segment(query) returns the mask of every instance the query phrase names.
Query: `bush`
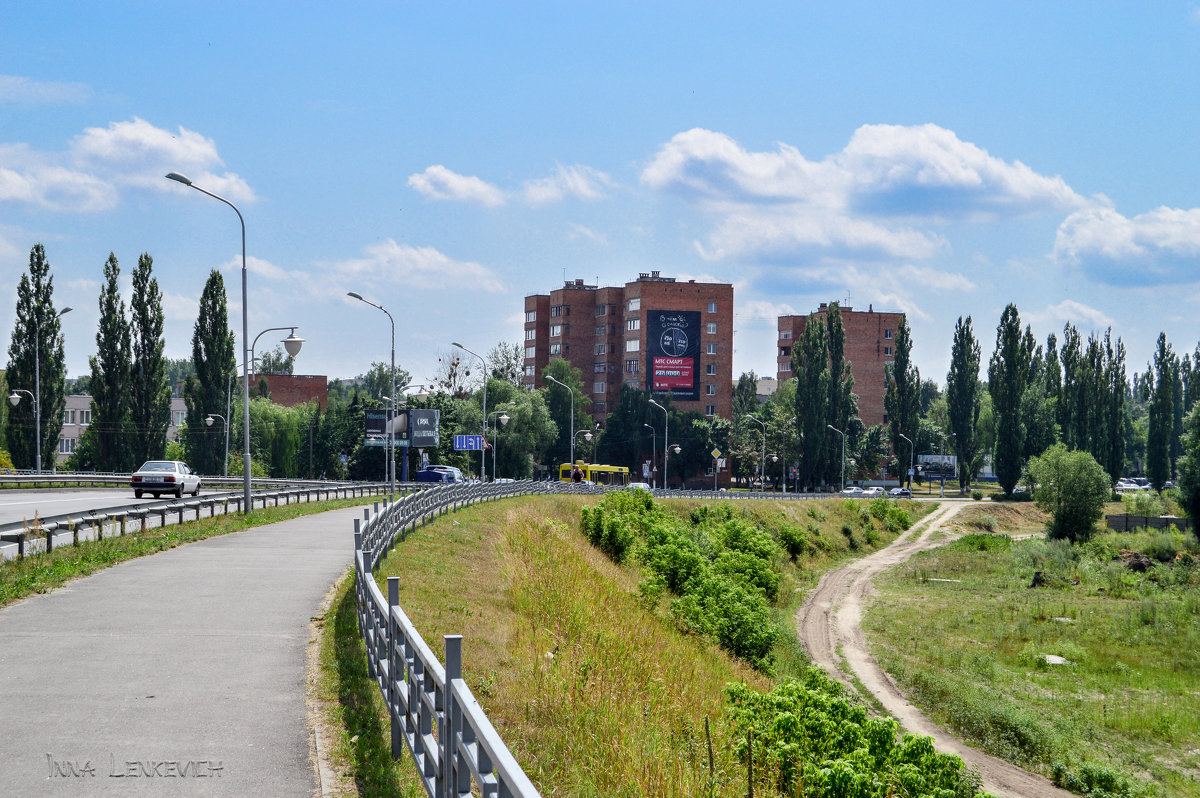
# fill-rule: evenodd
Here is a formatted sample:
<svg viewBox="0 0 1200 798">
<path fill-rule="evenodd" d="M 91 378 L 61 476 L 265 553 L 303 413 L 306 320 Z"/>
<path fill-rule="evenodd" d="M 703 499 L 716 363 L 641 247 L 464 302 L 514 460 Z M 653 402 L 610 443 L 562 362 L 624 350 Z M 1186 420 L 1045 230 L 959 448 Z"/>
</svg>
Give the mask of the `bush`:
<svg viewBox="0 0 1200 798">
<path fill-rule="evenodd" d="M 984 495 L 981 490 L 974 490 L 971 492 L 971 496 L 974 501 L 981 501 Z"/>
<path fill-rule="evenodd" d="M 1154 517 L 1164 514 L 1164 501 L 1154 492 L 1146 491 L 1124 493 L 1120 498 L 1125 512 L 1130 515 Z"/>
<path fill-rule="evenodd" d="M 1049 531 L 1050 537 L 1078 542 L 1085 541 L 1091 537 L 1093 525 L 1102 517 L 1104 505 L 1110 494 L 1110 482 L 1107 474 L 1089 452 L 1068 450 L 1063 444 L 1055 444 L 1041 455 L 1030 460 L 1027 466 L 1030 481 L 1037 485 L 1036 498 L 1039 507 L 1052 515 Z"/>
</svg>

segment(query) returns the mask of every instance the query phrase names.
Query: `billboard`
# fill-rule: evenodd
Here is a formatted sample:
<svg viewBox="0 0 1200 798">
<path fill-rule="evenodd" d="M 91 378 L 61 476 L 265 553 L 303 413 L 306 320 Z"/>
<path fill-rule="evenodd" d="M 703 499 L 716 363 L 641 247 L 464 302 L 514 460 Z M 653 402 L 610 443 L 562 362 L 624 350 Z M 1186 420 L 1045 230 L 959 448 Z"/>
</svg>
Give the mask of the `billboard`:
<svg viewBox="0 0 1200 798">
<path fill-rule="evenodd" d="M 699 381 L 699 368 L 701 315 L 700 311 L 684 311 L 650 310 L 647 314 L 647 370 L 647 391 L 660 395 L 670 392 L 676 400 L 695 401 L 700 400 Z"/>
<path fill-rule="evenodd" d="M 396 447 L 435 448 L 439 445 L 439 427 L 440 411 L 436 409 L 402 409 L 395 413 L 394 429 L 388 430 L 389 409 L 365 409 L 366 432 L 365 437 L 365 446 L 387 446 L 389 442 L 389 431 L 395 436 Z"/>
<path fill-rule="evenodd" d="M 917 463 L 921 466 L 926 477 L 935 479 L 941 476 L 949 478 L 957 476 L 958 459 L 956 455 L 944 454 L 923 454 L 916 457 Z"/>
<path fill-rule="evenodd" d="M 384 409 L 368 408 L 365 412 L 365 446 L 388 446 L 387 418 L 388 411 Z"/>
<path fill-rule="evenodd" d="M 404 445 L 416 448 L 436 448 L 439 444 L 439 433 L 440 413 L 439 409 L 412 409 L 407 411 L 408 419 Z"/>
</svg>

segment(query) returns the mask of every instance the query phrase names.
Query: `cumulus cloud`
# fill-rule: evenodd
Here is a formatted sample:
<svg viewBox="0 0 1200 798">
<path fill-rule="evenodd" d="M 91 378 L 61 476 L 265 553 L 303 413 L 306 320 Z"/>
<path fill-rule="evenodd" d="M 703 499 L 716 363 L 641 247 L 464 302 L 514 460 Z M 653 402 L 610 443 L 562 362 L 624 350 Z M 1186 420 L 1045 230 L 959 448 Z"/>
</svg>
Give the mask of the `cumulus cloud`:
<svg viewBox="0 0 1200 798">
<path fill-rule="evenodd" d="M 497 207 L 505 204 L 505 194 L 498 188 L 477 177 L 461 175 L 452 171 L 441 165 L 432 165 L 422 173 L 410 175 L 408 185 L 423 195 L 431 199 L 479 203 L 487 207 Z"/>
<path fill-rule="evenodd" d="M 611 180 L 605 173 L 583 165 L 566 166 L 558 165 L 555 174 L 547 178 L 527 181 L 524 185 L 523 195 L 527 203 L 536 206 L 560 201 L 568 197 L 590 200 L 603 198 L 603 187 L 611 185 Z"/>
<path fill-rule="evenodd" d="M 793 270 L 792 277 L 809 293 L 819 289 L 838 291 L 853 289 L 852 306 L 858 308 L 872 305 L 877 309 L 898 310 L 918 319 L 929 321 L 934 317 L 926 308 L 932 296 L 948 294 L 968 294 L 978 290 L 978 286 L 962 273 L 942 271 L 928 266 L 880 264 L 849 260 L 828 260 L 817 265 L 800 267 Z M 781 285 L 779 290 L 786 290 L 789 286 Z"/>
<path fill-rule="evenodd" d="M 340 261 L 330 265 L 330 269 L 337 275 L 388 287 L 391 291 L 410 290 L 421 292 L 449 290 L 500 293 L 505 290 L 498 276 L 491 270 L 479 263 L 455 260 L 431 247 L 415 247 L 389 239 L 364 247 L 364 257 Z"/>
<path fill-rule="evenodd" d="M 842 151 L 818 161 L 808 160 L 796 148 L 780 143 L 774 152 L 749 152 L 727 135 L 699 128 L 679 133 L 660 149 L 641 174 L 642 184 L 675 194 L 709 212 L 717 221 L 707 243 L 696 242 L 697 250 L 706 257 L 792 257 L 813 251 L 836 254 L 926 258 L 947 247 L 945 240 L 927 227 L 951 221 L 1009 216 L 1080 207 L 1086 203 L 1059 177 L 1044 177 L 1020 162 L 1007 163 L 936 125 L 915 126 L 871 125 L 860 127 Z"/>
<path fill-rule="evenodd" d="M 1102 311 L 1073 300 L 1068 299 L 1054 305 L 1050 305 L 1040 311 L 1025 313 L 1025 320 L 1034 325 L 1058 329 L 1069 321 L 1084 330 L 1099 330 L 1113 326 L 1113 319 Z"/>
<path fill-rule="evenodd" d="M 81 103 L 91 98 L 92 92 L 88 84 L 69 82 L 52 82 L 40 81 L 21 76 L 0 75 L 0 103 L 43 104 L 54 104 Z"/>
<path fill-rule="evenodd" d="M 1057 230 L 1053 256 L 1059 264 L 1079 268 L 1089 277 L 1111 285 L 1154 285 L 1173 282 L 1197 282 L 1196 266 L 1200 251 L 1200 208 L 1182 209 L 1163 207 L 1129 218 L 1106 206 L 1095 205 L 1072 213 Z"/>
<path fill-rule="evenodd" d="M 569 240 L 586 239 L 598 244 L 605 245 L 608 243 L 607 238 L 603 235 L 581 224 L 575 223 L 570 223 L 567 236 Z"/>
</svg>

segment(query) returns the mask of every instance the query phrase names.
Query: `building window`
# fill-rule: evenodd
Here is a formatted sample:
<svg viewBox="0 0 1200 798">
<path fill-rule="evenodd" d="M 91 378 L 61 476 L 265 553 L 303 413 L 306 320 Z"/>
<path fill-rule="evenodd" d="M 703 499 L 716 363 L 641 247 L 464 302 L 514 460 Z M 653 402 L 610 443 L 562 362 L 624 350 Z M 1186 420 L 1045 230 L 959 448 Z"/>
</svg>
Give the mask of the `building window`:
<svg viewBox="0 0 1200 798">
<path fill-rule="evenodd" d="M 173 411 L 174 420 L 173 425 L 177 427 L 183 426 L 186 421 L 186 410 Z"/>
<path fill-rule="evenodd" d="M 779 336 L 780 340 L 792 340 L 792 330 L 781 330 Z"/>
<path fill-rule="evenodd" d="M 593 413 L 606 413 L 606 403 L 603 401 L 594 401 L 593 404 Z"/>
<path fill-rule="evenodd" d="M 626 331 L 635 331 L 640 330 L 640 318 L 631 318 L 626 321 Z"/>
<path fill-rule="evenodd" d="M 890 346 L 886 346 L 884 349 L 884 357 L 891 357 L 893 354 L 893 348 Z"/>
<path fill-rule="evenodd" d="M 640 339 L 626 339 L 625 350 L 627 352 L 636 352 L 640 351 Z"/>
<path fill-rule="evenodd" d="M 599 317 L 605 315 L 607 306 L 603 304 L 595 305 L 595 316 Z"/>
<path fill-rule="evenodd" d="M 625 381 L 625 385 L 632 389 L 638 390 L 642 387 L 637 379 L 630 379 Z"/>
<path fill-rule="evenodd" d="M 524 376 L 532 378 L 536 376 L 536 367 L 532 364 L 528 364 L 524 366 Z"/>
<path fill-rule="evenodd" d="M 888 329 L 884 331 L 884 338 L 887 340 L 893 340 L 893 330 Z"/>
<path fill-rule="evenodd" d="M 531 310 L 527 311 L 526 310 L 525 319 L 526 322 L 532 322 L 536 321 L 536 310 Z"/>
<path fill-rule="evenodd" d="M 92 410 L 88 409 L 89 410 L 80 410 L 78 416 L 80 425 L 85 426 L 91 424 Z"/>
<path fill-rule="evenodd" d="M 593 383 L 593 394 L 604 394 L 606 391 L 606 383 L 602 381 L 598 381 Z"/>
<path fill-rule="evenodd" d="M 71 409 L 64 409 L 63 414 L 63 424 L 75 424 L 75 410 Z"/>
<path fill-rule="evenodd" d="M 707 325 L 707 334 L 717 334 L 717 326 L 716 322 L 708 322 Z"/>
<path fill-rule="evenodd" d="M 526 347 L 525 351 L 525 355 L 526 359 L 534 359 L 536 356 L 536 347 Z"/>
<path fill-rule="evenodd" d="M 781 347 L 779 355 L 782 357 L 791 357 L 791 347 Z"/>
<path fill-rule="evenodd" d="M 640 297 L 634 297 L 627 300 L 626 307 L 627 311 L 636 311 L 640 310 Z"/>
<path fill-rule="evenodd" d="M 710 417 L 715 416 L 716 412 L 715 405 L 710 404 L 705 406 L 705 416 Z"/>
<path fill-rule="evenodd" d="M 711 355 L 717 355 L 717 347 L 716 343 L 708 343 L 706 346 L 706 354 Z"/>
<path fill-rule="evenodd" d="M 606 343 L 599 343 L 594 345 L 594 355 L 603 355 L 607 353 L 607 347 Z"/>
<path fill-rule="evenodd" d="M 550 346 L 550 355 L 560 355 L 562 350 L 560 343 L 551 343 Z"/>
<path fill-rule="evenodd" d="M 716 363 L 707 363 L 706 366 L 706 376 L 716 376 Z"/>
<path fill-rule="evenodd" d="M 561 337 L 563 329 L 563 325 L 559 324 L 551 324 L 550 327 L 550 337 Z"/>
<path fill-rule="evenodd" d="M 608 304 L 608 314 L 613 316 L 617 315 L 617 304 Z"/>
<path fill-rule="evenodd" d="M 607 324 L 600 324 L 595 326 L 594 331 L 595 336 L 605 336 L 607 332 Z"/>
<path fill-rule="evenodd" d="M 76 438 L 60 438 L 58 442 L 58 454 L 71 454 L 75 449 Z"/>
<path fill-rule="evenodd" d="M 790 360 L 780 364 L 778 369 L 780 372 L 784 372 L 791 371 Z"/>
<path fill-rule="evenodd" d="M 607 365 L 604 361 L 599 361 L 594 363 L 594 373 L 605 373 L 607 370 Z"/>
<path fill-rule="evenodd" d="M 640 361 L 636 359 L 627 359 L 625 362 L 625 372 L 631 374 L 637 374 L 639 371 L 639 365 Z"/>
<path fill-rule="evenodd" d="M 708 303 L 708 313 L 717 313 L 717 303 L 714 301 Z"/>
<path fill-rule="evenodd" d="M 536 329 L 532 328 L 525 330 L 525 340 L 530 341 L 536 340 Z"/>
<path fill-rule="evenodd" d="M 563 305 L 555 305 L 550 307 L 550 317 L 555 318 L 562 316 Z"/>
<path fill-rule="evenodd" d="M 705 385 L 705 392 L 707 396 L 714 396 L 716 393 L 716 385 L 711 383 Z"/>
</svg>

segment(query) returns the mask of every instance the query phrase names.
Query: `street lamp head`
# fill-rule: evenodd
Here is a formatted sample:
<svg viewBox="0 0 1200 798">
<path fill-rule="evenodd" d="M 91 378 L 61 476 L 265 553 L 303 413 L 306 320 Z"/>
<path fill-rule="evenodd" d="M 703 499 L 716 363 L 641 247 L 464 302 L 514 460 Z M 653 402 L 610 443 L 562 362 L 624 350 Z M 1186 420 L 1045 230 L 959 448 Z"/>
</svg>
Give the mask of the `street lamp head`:
<svg viewBox="0 0 1200 798">
<path fill-rule="evenodd" d="M 678 455 L 681 451 L 681 447 L 677 444 L 676 444 L 671 447 L 671 451 L 676 454 Z"/>
<path fill-rule="evenodd" d="M 586 441 L 590 442 L 593 438 L 592 432 L 590 430 L 586 432 L 585 432 L 584 436 L 583 436 L 585 440 Z"/>
<path fill-rule="evenodd" d="M 212 415 L 208 415 L 205 419 L 206 426 L 210 427 L 214 424 L 214 419 Z"/>
<path fill-rule="evenodd" d="M 17 406 L 21 399 L 20 395 L 14 392 L 8 396 L 8 400 L 11 406 Z"/>
<path fill-rule="evenodd" d="M 60 318 L 73 310 L 73 307 L 67 306 L 62 309 L 62 310 L 58 312 L 57 316 Z"/>
<path fill-rule="evenodd" d="M 349 291 L 351 292 L 347 292 L 347 296 L 354 298 L 358 300 L 362 300 L 364 299 L 361 294 L 353 291 Z"/>
<path fill-rule="evenodd" d="M 457 342 L 451 342 L 453 347 L 454 346 L 461 349 L 465 349 L 465 348 L 461 343 Z"/>
<path fill-rule="evenodd" d="M 502 413 L 498 418 L 502 426 L 507 424 L 510 418 L 506 413 Z"/>
<path fill-rule="evenodd" d="M 176 172 L 171 172 L 166 175 L 167 178 L 183 184 L 187 186 L 191 186 L 192 182 L 190 179 Z"/>
<path fill-rule="evenodd" d="M 295 328 L 292 328 L 290 335 L 285 339 L 282 342 L 288 355 L 293 357 L 297 356 L 300 351 L 305 339 L 296 336 L 295 332 Z"/>
</svg>

